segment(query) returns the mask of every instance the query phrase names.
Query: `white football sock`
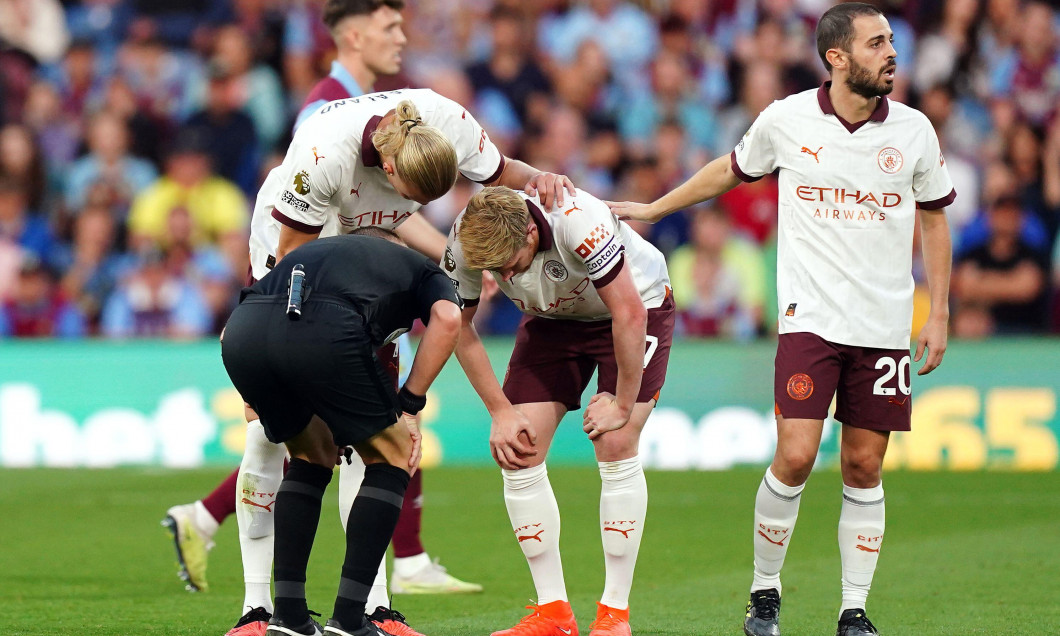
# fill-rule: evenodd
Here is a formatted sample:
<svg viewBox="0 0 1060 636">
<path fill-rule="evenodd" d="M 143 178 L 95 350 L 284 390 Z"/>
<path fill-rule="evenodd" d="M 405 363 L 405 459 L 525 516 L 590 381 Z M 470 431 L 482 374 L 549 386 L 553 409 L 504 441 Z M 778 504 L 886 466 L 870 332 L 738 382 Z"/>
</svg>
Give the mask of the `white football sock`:
<svg viewBox="0 0 1060 636">
<path fill-rule="evenodd" d="M 867 598 L 878 559 L 885 526 L 884 490 L 882 483 L 872 488 L 860 489 L 844 485 L 841 511 L 838 528 L 838 537 L 842 567 L 842 610 L 857 608 L 865 609 Z"/>
<path fill-rule="evenodd" d="M 602 481 L 600 506 L 601 533 L 605 562 L 605 585 L 600 603 L 615 609 L 626 609 L 643 530 L 647 504 L 647 486 L 639 456 L 624 460 L 598 463 Z"/>
<path fill-rule="evenodd" d="M 505 502 L 515 535 L 527 560 L 537 592 L 537 603 L 541 605 L 559 600 L 567 601 L 559 548 L 560 520 L 558 505 L 549 481 L 545 464 L 536 467 L 514 471 L 502 470 Z"/>
<path fill-rule="evenodd" d="M 340 522 L 345 530 L 352 505 L 359 491 L 364 477 L 365 465 L 359 455 L 354 451 L 349 464 L 344 460 L 340 463 L 339 478 L 338 499 Z M 368 596 L 366 605 L 367 613 L 371 614 L 379 606 L 390 608 L 389 594 L 387 586 L 386 559 L 384 555 Z"/>
<path fill-rule="evenodd" d="M 402 558 L 394 558 L 393 563 L 393 569 L 394 575 L 407 578 L 416 574 L 431 564 L 430 556 L 425 552 L 416 555 Z"/>
<path fill-rule="evenodd" d="M 754 572 L 751 591 L 775 588 L 780 593 L 782 589 L 779 575 L 783 565 L 792 533 L 797 519 L 801 495 L 805 485 L 789 486 L 781 482 L 768 468 L 757 492 L 754 516 Z"/>
<path fill-rule="evenodd" d="M 247 424 L 246 445 L 238 476 L 236 496 L 236 512 L 245 584 L 244 612 L 255 607 L 263 607 L 271 613 L 273 608 L 270 586 L 273 557 L 273 523 L 276 494 L 283 477 L 283 465 L 286 452 L 284 446 L 269 441 L 259 420 L 255 419 Z"/>
<path fill-rule="evenodd" d="M 219 523 L 205 507 L 201 500 L 197 500 L 193 505 L 193 523 L 200 532 L 204 534 L 212 547 L 212 539 L 219 528 Z"/>
</svg>

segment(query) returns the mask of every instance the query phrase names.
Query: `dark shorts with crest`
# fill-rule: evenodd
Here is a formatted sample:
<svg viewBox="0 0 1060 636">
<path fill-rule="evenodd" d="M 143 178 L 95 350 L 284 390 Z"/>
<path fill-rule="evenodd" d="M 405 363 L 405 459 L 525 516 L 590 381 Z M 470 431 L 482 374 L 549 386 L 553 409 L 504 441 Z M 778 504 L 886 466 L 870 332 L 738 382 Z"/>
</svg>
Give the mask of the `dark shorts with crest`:
<svg viewBox="0 0 1060 636">
<path fill-rule="evenodd" d="M 775 365 L 774 394 L 777 414 L 788 419 L 826 419 L 833 395 L 836 399 L 835 419 L 843 424 L 859 428 L 883 431 L 908 431 L 911 427 L 910 353 L 907 349 L 884 349 L 846 345 L 829 342 L 812 333 L 787 333 L 779 336 Z"/>
<path fill-rule="evenodd" d="M 289 440 L 304 430 L 313 415 L 319 416 L 330 428 L 339 446 L 362 442 L 393 424 L 399 415 L 394 376 L 373 350 L 361 316 L 343 299 L 318 295 L 306 300 L 300 320 L 290 320 L 286 313 L 286 297 L 250 295 L 235 309 L 225 328 L 222 345 L 223 363 L 233 383 L 243 398 L 257 413 L 270 441 L 278 443 Z"/>
</svg>

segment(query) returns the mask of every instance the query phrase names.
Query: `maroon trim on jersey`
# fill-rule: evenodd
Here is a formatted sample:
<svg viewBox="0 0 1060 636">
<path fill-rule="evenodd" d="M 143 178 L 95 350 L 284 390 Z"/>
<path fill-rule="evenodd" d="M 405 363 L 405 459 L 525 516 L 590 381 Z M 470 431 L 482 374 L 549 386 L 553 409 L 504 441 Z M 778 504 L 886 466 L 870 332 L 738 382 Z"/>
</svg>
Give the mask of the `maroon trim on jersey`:
<svg viewBox="0 0 1060 636">
<path fill-rule="evenodd" d="M 735 149 L 733 150 L 730 157 L 731 168 L 734 174 L 742 181 L 748 183 L 752 183 L 761 179 L 765 175 L 754 177 L 750 176 L 743 172 L 737 162 Z"/>
<path fill-rule="evenodd" d="M 482 184 L 487 184 L 491 183 L 495 181 L 499 178 L 505 167 L 506 163 L 506 157 L 501 153 L 500 162 L 497 169 L 490 177 L 485 180 L 475 182 Z"/>
<path fill-rule="evenodd" d="M 835 116 L 838 121 L 847 129 L 849 133 L 853 133 L 869 121 L 880 122 L 884 122 L 889 114 L 889 103 L 886 96 L 881 96 L 875 109 L 868 119 L 857 123 L 850 123 L 838 114 L 835 110 L 830 98 L 829 89 L 831 85 L 831 81 L 825 81 L 818 90 L 817 95 L 819 105 L 823 113 Z"/>
<path fill-rule="evenodd" d="M 271 215 L 275 220 L 292 229 L 309 234 L 317 234 L 322 230 L 323 226 L 314 226 L 292 219 L 288 217 L 278 210 L 274 208 Z"/>
<path fill-rule="evenodd" d="M 362 135 L 361 150 L 361 156 L 362 164 L 366 167 L 382 167 L 382 158 L 372 142 L 372 134 L 375 132 L 383 118 L 382 116 L 373 116 L 368 121 L 365 127 Z"/>
<path fill-rule="evenodd" d="M 307 96 L 301 107 L 303 109 L 310 104 L 319 100 L 330 101 L 341 99 L 350 98 L 351 96 L 345 87 L 339 81 L 330 76 L 323 79 L 316 84 Z"/>
<path fill-rule="evenodd" d="M 537 226 L 539 233 L 539 239 L 538 252 L 545 251 L 552 249 L 553 243 L 553 238 L 552 231 L 543 214 L 536 204 L 533 203 L 529 200 L 525 200 L 526 206 L 531 215 L 531 217 Z"/>
<path fill-rule="evenodd" d="M 624 254 L 620 252 L 618 261 L 609 272 L 599 279 L 591 280 L 594 288 L 599 289 L 607 285 L 617 277 L 625 266 Z"/>
<path fill-rule="evenodd" d="M 956 198 L 956 190 L 952 188 L 950 193 L 944 197 L 932 201 L 924 202 L 917 202 L 916 204 L 918 208 L 926 210 L 937 210 L 945 207 L 951 204 Z"/>
</svg>

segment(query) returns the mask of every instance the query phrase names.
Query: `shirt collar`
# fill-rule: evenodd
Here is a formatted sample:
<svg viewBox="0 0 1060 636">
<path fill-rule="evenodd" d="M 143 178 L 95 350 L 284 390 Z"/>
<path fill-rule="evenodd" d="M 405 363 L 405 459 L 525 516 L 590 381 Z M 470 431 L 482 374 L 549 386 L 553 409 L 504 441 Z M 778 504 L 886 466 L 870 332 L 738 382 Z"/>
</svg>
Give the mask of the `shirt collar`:
<svg viewBox="0 0 1060 636">
<path fill-rule="evenodd" d="M 552 250 L 553 242 L 552 230 L 539 207 L 529 199 L 525 199 L 525 204 L 532 218 L 538 228 L 539 238 L 538 252 Z"/>
<path fill-rule="evenodd" d="M 817 95 L 819 105 L 823 113 L 835 116 L 838 121 L 844 125 L 848 132 L 853 133 L 869 121 L 879 122 L 881 123 L 885 121 L 889 112 L 889 102 L 887 96 L 881 96 L 876 107 L 868 119 L 857 123 L 850 123 L 840 116 L 835 110 L 830 98 L 829 89 L 832 83 L 831 81 L 825 81 L 818 90 Z"/>
<path fill-rule="evenodd" d="M 333 60 L 329 76 L 339 82 L 345 89 L 350 97 L 356 97 L 364 94 L 364 91 L 345 67 L 336 60 Z"/>
<path fill-rule="evenodd" d="M 362 137 L 361 146 L 361 158 L 362 164 L 366 167 L 382 167 L 382 160 L 380 154 L 372 142 L 372 137 L 383 117 L 378 115 L 370 118 L 365 126 Z"/>
</svg>

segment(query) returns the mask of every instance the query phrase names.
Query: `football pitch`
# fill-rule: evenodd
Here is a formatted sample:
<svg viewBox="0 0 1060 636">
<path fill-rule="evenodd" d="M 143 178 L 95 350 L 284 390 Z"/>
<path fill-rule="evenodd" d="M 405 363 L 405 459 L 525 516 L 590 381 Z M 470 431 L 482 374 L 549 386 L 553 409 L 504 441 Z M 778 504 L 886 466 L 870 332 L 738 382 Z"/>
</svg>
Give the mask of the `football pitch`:
<svg viewBox="0 0 1060 636">
<path fill-rule="evenodd" d="M 178 580 L 172 546 L 159 521 L 169 505 L 191 501 L 209 491 L 226 472 L 222 469 L 175 471 L 155 469 L 83 470 L 0 470 L 0 609 L 6 634 L 149 634 L 222 636 L 238 617 L 242 596 L 240 560 L 234 517 L 223 525 L 210 556 L 208 593 L 189 594 Z M 868 613 L 884 635 L 1060 633 L 1057 573 L 1060 569 L 1060 474 L 897 473 L 886 476 L 888 527 Z M 750 578 L 752 505 L 761 471 L 749 469 L 714 473 L 648 472 L 649 510 L 631 601 L 633 631 L 637 636 L 739 634 Z M 465 596 L 399 596 L 393 602 L 427 636 L 482 635 L 513 625 L 534 593 L 525 562 L 512 536 L 503 504 L 499 471 L 491 468 L 441 468 L 425 474 L 424 545 L 458 577 L 485 585 L 485 593 Z M 785 566 L 782 623 L 785 636 L 833 634 L 838 610 L 840 575 L 835 535 L 840 502 L 840 478 L 836 471 L 814 473 L 803 496 L 799 521 Z M 604 580 L 598 523 L 599 477 L 593 469 L 552 467 L 549 472 L 563 516 L 561 546 L 569 595 L 585 636 Z M 329 616 L 343 551 L 333 482 L 325 503 L 307 587 L 310 608 Z"/>
</svg>

